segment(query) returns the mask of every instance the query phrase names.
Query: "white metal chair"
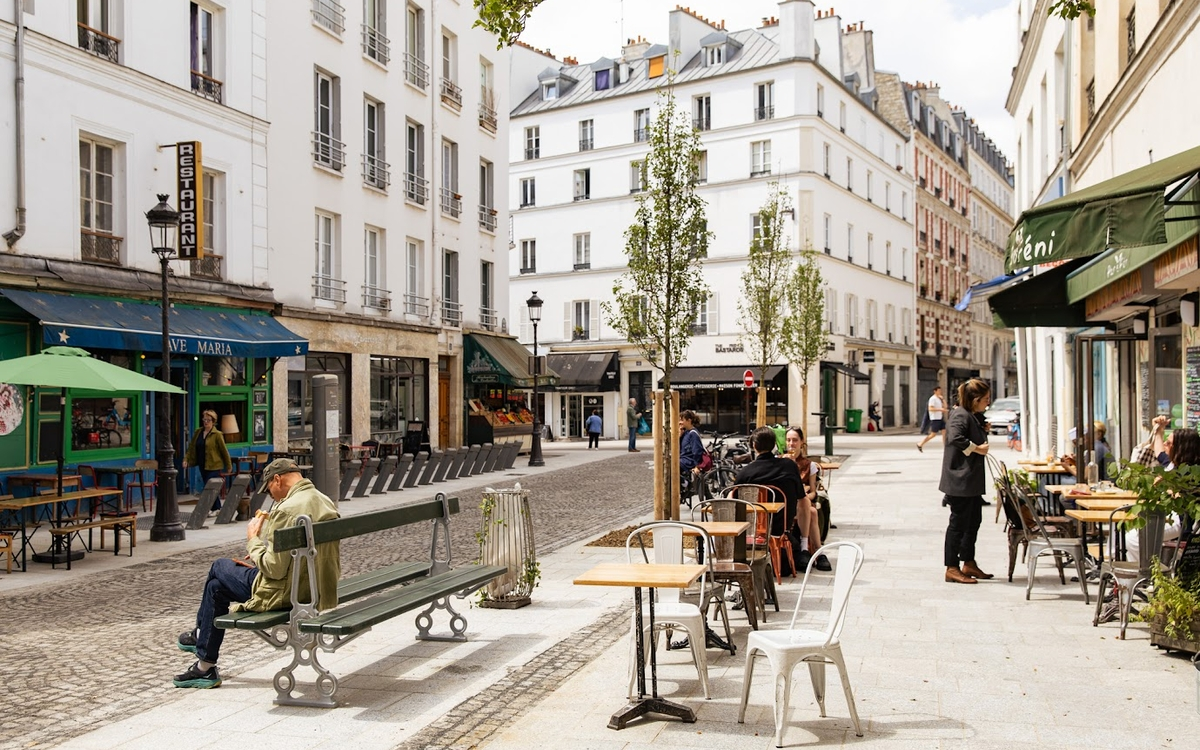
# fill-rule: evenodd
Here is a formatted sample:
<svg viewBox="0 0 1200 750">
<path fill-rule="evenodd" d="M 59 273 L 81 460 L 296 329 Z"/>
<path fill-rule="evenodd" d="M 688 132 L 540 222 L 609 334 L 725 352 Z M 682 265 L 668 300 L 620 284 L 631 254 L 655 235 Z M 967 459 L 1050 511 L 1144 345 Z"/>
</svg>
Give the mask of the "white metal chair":
<svg viewBox="0 0 1200 750">
<path fill-rule="evenodd" d="M 1105 589 L 1110 580 L 1116 589 L 1120 626 L 1120 639 L 1124 640 L 1133 600 L 1136 590 L 1150 584 L 1152 561 L 1160 558 L 1165 529 L 1165 515 L 1153 514 L 1147 517 L 1147 523 L 1139 533 L 1141 552 L 1138 561 L 1130 562 L 1117 559 L 1121 551 L 1121 533 L 1116 530 L 1116 524 L 1112 519 L 1119 513 L 1129 512 L 1134 505 L 1128 504 L 1114 510 L 1110 514 L 1109 555 L 1099 566 L 1098 596 L 1092 627 L 1098 627 L 1105 597 Z"/>
<path fill-rule="evenodd" d="M 749 634 L 746 650 L 746 662 L 738 722 L 743 724 L 751 686 L 755 656 L 761 654 L 766 657 L 772 669 L 775 691 L 774 717 L 776 730 L 775 745 L 781 748 L 794 668 L 802 663 L 808 663 L 811 681 L 821 717 L 825 717 L 825 666 L 830 663 L 837 667 L 857 737 L 863 736 L 840 644 L 840 637 L 851 587 L 862 565 L 863 553 L 859 546 L 851 542 L 837 542 L 823 546 L 810 560 L 788 630 L 755 631 Z M 825 554 L 833 565 L 834 579 L 829 614 L 823 630 L 796 629 L 796 624 L 815 561 L 819 554 Z"/>
<path fill-rule="evenodd" d="M 687 632 L 689 645 L 705 697 L 709 699 L 709 688 L 707 664 L 705 618 L 699 606 L 680 601 L 681 589 L 652 589 L 650 595 L 655 597 L 654 632 L 645 632 L 645 657 L 648 661 L 654 642 L 660 632 L 682 629 Z M 659 521 L 645 524 L 637 528 L 626 538 L 627 562 L 636 562 L 633 546 L 642 533 L 649 532 L 653 540 L 653 561 L 649 559 L 646 549 L 639 544 L 642 562 L 661 564 L 684 564 L 684 528 L 694 529 L 700 536 L 705 549 L 708 573 L 700 578 L 700 602 L 704 602 L 708 585 L 712 572 L 712 549 L 710 537 L 701 527 L 686 523 L 670 521 Z M 631 620 L 630 673 L 628 695 L 635 696 L 637 670 L 635 645 L 637 636 L 636 614 Z"/>
</svg>

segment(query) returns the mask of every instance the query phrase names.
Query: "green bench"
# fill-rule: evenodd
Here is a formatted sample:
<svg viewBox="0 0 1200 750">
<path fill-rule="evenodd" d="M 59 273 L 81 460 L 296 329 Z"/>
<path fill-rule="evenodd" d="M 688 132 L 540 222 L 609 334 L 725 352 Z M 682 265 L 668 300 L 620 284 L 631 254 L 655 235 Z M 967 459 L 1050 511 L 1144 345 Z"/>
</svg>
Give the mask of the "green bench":
<svg viewBox="0 0 1200 750">
<path fill-rule="evenodd" d="M 292 552 L 291 609 L 263 612 L 232 612 L 215 619 L 216 628 L 252 631 L 278 649 L 292 649 L 292 661 L 275 674 L 276 704 L 334 708 L 338 679 L 318 660 L 318 651 L 331 652 L 370 630 L 373 626 L 404 613 L 425 607 L 416 617 L 417 640 L 466 641 L 466 619 L 451 606 L 450 596 L 464 597 L 506 572 L 506 567 L 477 565 L 451 569 L 449 517 L 459 511 L 459 498 L 447 498 L 440 492 L 434 500 L 318 523 L 303 515 L 298 526 L 275 531 L 274 550 Z M 316 581 L 316 545 L 428 521 L 431 527 L 430 558 L 426 561 L 397 563 L 340 580 L 338 587 L 338 607 L 319 613 L 314 604 L 299 604 L 300 570 L 306 566 L 309 581 Z M 295 669 L 305 664 L 317 671 L 315 697 L 295 696 Z M 433 613 L 444 609 L 450 614 L 450 634 L 432 634 Z M 306 597 L 315 602 L 315 590 Z"/>
</svg>

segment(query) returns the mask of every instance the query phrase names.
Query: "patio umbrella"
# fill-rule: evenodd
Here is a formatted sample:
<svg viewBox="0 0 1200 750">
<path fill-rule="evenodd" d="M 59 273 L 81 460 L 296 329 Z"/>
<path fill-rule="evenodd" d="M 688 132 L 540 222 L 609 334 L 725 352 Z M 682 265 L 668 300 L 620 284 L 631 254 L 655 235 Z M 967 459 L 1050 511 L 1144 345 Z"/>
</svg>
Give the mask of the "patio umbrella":
<svg viewBox="0 0 1200 750">
<path fill-rule="evenodd" d="M 65 388 L 77 388 L 105 392 L 130 391 L 150 391 L 181 394 L 186 392 L 173 385 L 131 370 L 125 369 L 94 358 L 85 350 L 73 347 L 50 347 L 37 354 L 0 361 L 0 383 L 31 386 L 58 387 L 62 390 L 60 417 L 64 440 L 66 435 Z M 61 438 L 57 450 L 57 494 L 62 495 L 62 481 L 64 466 L 62 443 Z"/>
</svg>

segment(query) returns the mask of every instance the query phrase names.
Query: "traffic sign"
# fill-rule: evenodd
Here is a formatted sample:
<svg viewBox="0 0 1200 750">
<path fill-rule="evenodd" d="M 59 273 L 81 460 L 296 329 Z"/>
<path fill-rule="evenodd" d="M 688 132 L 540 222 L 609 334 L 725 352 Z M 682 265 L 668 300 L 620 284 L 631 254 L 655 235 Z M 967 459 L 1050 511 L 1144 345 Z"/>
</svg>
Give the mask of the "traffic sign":
<svg viewBox="0 0 1200 750">
<path fill-rule="evenodd" d="M 743 378 L 744 386 L 747 388 L 753 388 L 755 384 L 754 376 L 752 370 L 747 369 L 744 373 Z"/>
</svg>

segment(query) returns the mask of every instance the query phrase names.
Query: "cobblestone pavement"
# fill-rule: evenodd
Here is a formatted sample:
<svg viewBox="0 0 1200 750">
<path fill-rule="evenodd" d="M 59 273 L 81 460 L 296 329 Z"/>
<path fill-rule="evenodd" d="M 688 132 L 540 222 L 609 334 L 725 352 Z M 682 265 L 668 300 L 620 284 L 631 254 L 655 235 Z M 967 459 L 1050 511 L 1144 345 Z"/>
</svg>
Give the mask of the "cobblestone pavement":
<svg viewBox="0 0 1200 750">
<path fill-rule="evenodd" d="M 186 655 L 175 650 L 175 639 L 192 621 L 209 564 L 217 557 L 243 555 L 244 544 L 228 544 L 180 554 L 142 564 L 16 592 L 0 598 L 6 613 L 0 632 L 0 671 L 8 698 L 0 722 L 0 749 L 48 747 L 178 697 L 169 677 L 186 666 Z M 462 511 L 452 522 L 452 551 L 459 564 L 477 555 L 475 535 L 480 522 L 479 503 L 484 487 L 520 483 L 531 492 L 538 550 L 543 554 L 638 518 L 651 510 L 651 476 L 644 457 L 625 455 L 524 478 L 517 472 L 489 477 L 472 490 L 459 492 Z M 342 544 L 342 568 L 345 576 L 402 559 L 421 559 L 429 545 L 428 530 L 410 529 L 375 534 Z M 223 646 L 221 670 L 230 677 L 274 658 L 277 653 L 253 637 L 230 637 Z"/>
</svg>

